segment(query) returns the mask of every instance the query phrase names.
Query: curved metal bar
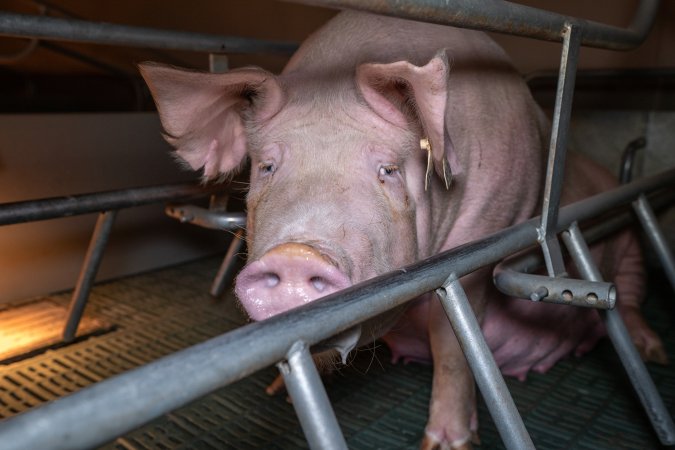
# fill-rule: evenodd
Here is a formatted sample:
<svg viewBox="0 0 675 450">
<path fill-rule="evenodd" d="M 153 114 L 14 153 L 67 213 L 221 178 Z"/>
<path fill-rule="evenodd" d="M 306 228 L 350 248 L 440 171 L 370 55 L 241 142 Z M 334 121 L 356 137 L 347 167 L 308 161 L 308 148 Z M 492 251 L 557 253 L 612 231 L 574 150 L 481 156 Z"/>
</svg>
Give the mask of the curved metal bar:
<svg viewBox="0 0 675 450">
<path fill-rule="evenodd" d="M 288 42 L 280 42 L 189 32 L 157 29 L 100 22 L 93 22 L 77 19 L 68 19 L 20 14 L 0 11 L 0 35 L 15 37 L 37 38 L 41 39 L 134 47 L 218 53 L 271 53 L 289 55 L 295 51 L 297 44 Z"/>
<path fill-rule="evenodd" d="M 325 7 L 353 9 L 414 20 L 503 33 L 552 41 L 562 41 L 562 34 L 565 24 L 572 24 L 582 29 L 581 45 L 617 50 L 627 50 L 635 48 L 643 42 L 652 26 L 659 6 L 659 0 L 642 0 L 629 27 L 625 29 L 554 13 L 502 0 L 401 0 L 393 1 L 371 0 L 285 0 L 293 2 Z"/>
<path fill-rule="evenodd" d="M 512 297 L 525 298 L 537 301 L 600 309 L 612 309 L 616 301 L 616 289 L 612 283 L 581 280 L 523 273 L 508 269 L 503 269 L 496 272 L 494 276 L 494 283 L 501 292 Z"/>
</svg>

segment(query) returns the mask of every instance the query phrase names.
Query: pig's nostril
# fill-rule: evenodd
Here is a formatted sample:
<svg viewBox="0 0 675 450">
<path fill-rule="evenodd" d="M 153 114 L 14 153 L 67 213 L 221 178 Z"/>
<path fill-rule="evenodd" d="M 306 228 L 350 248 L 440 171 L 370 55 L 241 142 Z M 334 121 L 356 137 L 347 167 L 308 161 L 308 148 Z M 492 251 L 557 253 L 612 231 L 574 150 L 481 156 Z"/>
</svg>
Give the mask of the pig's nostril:
<svg viewBox="0 0 675 450">
<path fill-rule="evenodd" d="M 314 288 L 317 292 L 323 292 L 329 284 L 327 280 L 322 277 L 316 276 L 311 278 L 310 277 L 310 282 Z"/>
<path fill-rule="evenodd" d="M 268 272 L 263 275 L 263 280 L 265 284 L 265 286 L 269 288 L 273 288 L 278 285 L 280 281 L 280 277 L 277 274 Z"/>
</svg>

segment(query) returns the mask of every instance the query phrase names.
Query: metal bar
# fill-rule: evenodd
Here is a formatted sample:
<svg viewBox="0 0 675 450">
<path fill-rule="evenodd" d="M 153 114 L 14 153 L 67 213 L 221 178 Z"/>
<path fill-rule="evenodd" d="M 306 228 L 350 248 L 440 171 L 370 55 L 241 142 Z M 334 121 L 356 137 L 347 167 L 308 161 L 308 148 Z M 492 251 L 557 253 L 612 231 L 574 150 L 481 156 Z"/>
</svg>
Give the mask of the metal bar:
<svg viewBox="0 0 675 450">
<path fill-rule="evenodd" d="M 603 313 L 608 334 L 639 398 L 650 420 L 655 431 L 663 445 L 675 445 L 675 425 L 656 388 L 630 337 L 618 310 L 609 310 Z M 568 230 L 562 233 L 563 239 L 582 276 L 590 281 L 602 281 L 601 275 L 592 258 L 589 250 L 575 221 Z"/>
<path fill-rule="evenodd" d="M 167 205 L 164 212 L 169 216 L 175 218 L 182 223 L 188 223 L 211 229 L 228 230 L 234 230 L 242 228 L 246 226 L 246 215 L 242 212 L 230 212 L 211 210 L 193 205 Z"/>
<path fill-rule="evenodd" d="M 675 288 L 675 260 L 661 231 L 656 217 L 646 197 L 642 194 L 637 201 L 633 202 L 633 207 L 644 230 L 653 248 L 657 254 L 665 272 L 674 290 Z"/>
<path fill-rule="evenodd" d="M 619 179 L 620 184 L 624 184 L 629 183 L 632 179 L 632 171 L 636 153 L 647 145 L 645 137 L 639 137 L 629 143 L 623 153 L 622 158 Z"/>
<path fill-rule="evenodd" d="M 347 446 L 335 415 L 307 345 L 301 341 L 297 341 L 289 350 L 287 360 L 276 365 L 283 376 L 286 388 L 293 401 L 293 405 L 310 448 L 317 450 L 346 450 Z"/>
<path fill-rule="evenodd" d="M 93 233 L 74 292 L 71 299 L 67 318 L 63 333 L 63 342 L 72 342 L 75 338 L 77 330 L 99 267 L 117 214 L 117 210 L 100 213 Z"/>
<path fill-rule="evenodd" d="M 242 229 L 238 229 L 235 233 L 232 241 L 211 286 L 210 293 L 213 297 L 219 297 L 223 292 L 226 286 L 230 284 L 234 278 L 236 263 L 236 257 L 243 249 L 245 245 L 245 231 Z"/>
<path fill-rule="evenodd" d="M 86 388 L 73 394 L 11 418 L 0 424 L 0 441 L 7 450 L 31 448 L 84 449 L 100 445 L 147 422 L 221 387 L 245 377 L 258 370 L 284 359 L 288 349 L 298 340 L 314 345 L 377 315 L 441 286 L 450 272 L 460 277 L 488 264 L 492 264 L 537 243 L 539 218 L 534 218 L 477 241 L 443 252 L 399 270 L 377 277 L 264 321 L 253 323 Z M 560 230 L 574 221 L 587 219 L 636 198 L 641 194 L 675 184 L 674 169 L 561 208 L 559 218 Z"/>
<path fill-rule="evenodd" d="M 659 5 L 659 0 L 641 0 L 629 28 L 620 28 L 586 20 L 554 13 L 503 0 L 401 0 L 393 1 L 371 0 L 285 0 L 297 3 L 341 9 L 352 9 L 420 21 L 496 32 L 552 41 L 562 41 L 561 31 L 567 23 L 572 24 L 582 29 L 581 45 L 618 50 L 627 50 L 635 48 L 644 41 L 654 21 Z"/>
<path fill-rule="evenodd" d="M 595 282 L 558 277 L 551 277 L 525 273 L 503 268 L 499 271 L 495 270 L 494 281 L 496 287 L 503 293 L 513 297 L 529 299 L 533 301 L 541 301 L 580 307 L 588 307 L 600 309 L 613 309 L 616 299 L 616 291 L 613 283 Z"/>
<path fill-rule="evenodd" d="M 453 273 L 436 292 L 448 316 L 455 334 L 458 340 L 501 437 L 507 449 L 531 449 L 535 448 L 512 398 L 500 371 L 482 334 L 480 327 L 458 278 Z"/>
<path fill-rule="evenodd" d="M 159 186 L 154 186 L 85 194 L 8 203 L 0 204 L 0 225 L 14 224 L 105 211 L 120 209 L 153 203 L 175 201 L 203 196 L 216 192 L 226 191 L 229 187 L 221 185 L 202 186 L 192 183 L 182 183 Z"/>
<path fill-rule="evenodd" d="M 541 235 L 540 239 L 548 275 L 553 277 L 563 274 L 565 269 L 559 243 L 555 232 L 563 185 L 568 133 L 572 104 L 581 33 L 579 28 L 570 24 L 565 25 L 563 46 L 552 127 L 542 209 Z"/>
<path fill-rule="evenodd" d="M 189 32 L 157 29 L 82 20 L 29 15 L 6 12 L 0 12 L 0 35 L 5 36 L 109 45 L 158 49 L 166 49 L 216 53 L 232 53 L 236 54 L 263 53 L 290 55 L 297 49 L 297 44 L 288 42 L 280 42 Z"/>
</svg>

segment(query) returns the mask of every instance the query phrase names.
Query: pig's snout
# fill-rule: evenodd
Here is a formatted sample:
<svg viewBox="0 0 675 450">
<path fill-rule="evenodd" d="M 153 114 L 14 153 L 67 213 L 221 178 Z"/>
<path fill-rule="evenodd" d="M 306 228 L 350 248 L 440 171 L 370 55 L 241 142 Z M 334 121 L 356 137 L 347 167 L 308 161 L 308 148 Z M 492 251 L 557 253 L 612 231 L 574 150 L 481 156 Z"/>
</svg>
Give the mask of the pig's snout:
<svg viewBox="0 0 675 450">
<path fill-rule="evenodd" d="M 254 320 L 262 320 L 342 289 L 350 285 L 349 278 L 315 248 L 300 243 L 286 243 L 273 248 L 256 261 L 247 265 L 237 278 L 235 291 L 237 296 L 249 315 Z"/>
</svg>

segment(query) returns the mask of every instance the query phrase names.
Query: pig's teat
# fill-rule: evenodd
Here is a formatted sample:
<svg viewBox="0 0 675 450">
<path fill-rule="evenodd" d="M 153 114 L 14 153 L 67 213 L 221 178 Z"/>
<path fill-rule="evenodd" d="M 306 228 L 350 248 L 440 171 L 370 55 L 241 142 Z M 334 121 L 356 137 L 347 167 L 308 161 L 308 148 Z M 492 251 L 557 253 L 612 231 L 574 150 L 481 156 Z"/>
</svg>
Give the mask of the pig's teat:
<svg viewBox="0 0 675 450">
<path fill-rule="evenodd" d="M 351 284 L 349 278 L 316 249 L 308 245 L 296 243 L 286 243 L 273 248 L 256 261 L 249 264 L 238 276 L 235 291 L 240 301 L 251 318 L 255 320 L 262 320 L 342 289 Z"/>
</svg>

